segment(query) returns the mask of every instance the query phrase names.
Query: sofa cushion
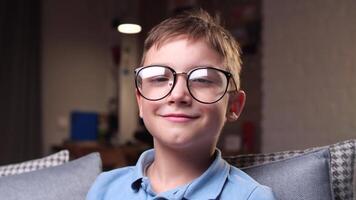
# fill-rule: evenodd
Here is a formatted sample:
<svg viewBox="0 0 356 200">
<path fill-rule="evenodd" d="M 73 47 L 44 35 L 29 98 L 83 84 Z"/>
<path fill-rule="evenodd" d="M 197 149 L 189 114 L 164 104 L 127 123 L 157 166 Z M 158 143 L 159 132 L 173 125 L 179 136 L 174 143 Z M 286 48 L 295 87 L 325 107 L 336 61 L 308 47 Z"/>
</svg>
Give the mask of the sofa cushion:
<svg viewBox="0 0 356 200">
<path fill-rule="evenodd" d="M 87 192 L 97 176 L 101 171 L 101 161 L 98 153 L 93 153 L 83 157 L 58 166 L 12 176 L 8 176 L 0 178 L 0 197 L 6 197 L 7 200 L 23 200 L 27 199 L 36 200 L 62 200 L 66 199 L 77 200 L 84 200 Z"/>
<path fill-rule="evenodd" d="M 261 154 L 249 154 L 226 157 L 225 159 L 230 163 L 235 166 L 241 168 L 249 166 L 254 166 L 285 159 L 289 158 L 319 149 L 328 148 L 330 152 L 331 157 L 330 166 L 330 170 L 332 186 L 335 199 L 349 200 L 353 200 L 353 195 L 355 190 L 353 180 L 354 182 L 355 155 L 356 156 L 356 139 L 352 139 L 333 144 L 328 146 L 319 147 L 315 147 L 303 150 L 298 150 L 278 152 Z"/>
<path fill-rule="evenodd" d="M 335 199 L 350 200 L 354 200 L 355 187 L 354 183 L 354 179 L 356 148 L 356 140 L 349 140 L 341 142 L 329 146 L 330 151 L 331 155 L 331 165 L 332 183 L 335 195 Z"/>
<path fill-rule="evenodd" d="M 330 154 L 329 149 L 325 148 L 293 157 L 260 165 L 249 167 L 241 168 L 261 184 L 271 187 L 278 199 L 299 200 L 318 200 L 316 199 L 329 200 L 334 199 L 331 185 L 330 174 Z"/>
<path fill-rule="evenodd" d="M 3 166 L 0 166 L 0 177 L 11 175 L 20 174 L 26 172 L 34 171 L 37 170 L 41 169 L 55 166 L 60 165 L 69 161 L 69 151 L 67 150 L 63 150 L 43 158 L 37 159 L 32 160 L 20 163 L 7 165 Z"/>
</svg>

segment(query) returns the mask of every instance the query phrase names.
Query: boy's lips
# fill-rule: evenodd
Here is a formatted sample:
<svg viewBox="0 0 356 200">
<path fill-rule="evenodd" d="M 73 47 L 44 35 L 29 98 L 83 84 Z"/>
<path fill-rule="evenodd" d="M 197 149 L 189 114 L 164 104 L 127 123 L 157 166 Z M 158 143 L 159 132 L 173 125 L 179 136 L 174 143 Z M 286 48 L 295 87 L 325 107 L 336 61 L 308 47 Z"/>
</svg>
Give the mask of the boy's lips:
<svg viewBox="0 0 356 200">
<path fill-rule="evenodd" d="M 187 122 L 198 118 L 200 116 L 196 115 L 192 115 L 180 113 L 168 113 L 170 114 L 166 114 L 160 115 L 164 118 L 170 121 L 175 122 Z"/>
</svg>

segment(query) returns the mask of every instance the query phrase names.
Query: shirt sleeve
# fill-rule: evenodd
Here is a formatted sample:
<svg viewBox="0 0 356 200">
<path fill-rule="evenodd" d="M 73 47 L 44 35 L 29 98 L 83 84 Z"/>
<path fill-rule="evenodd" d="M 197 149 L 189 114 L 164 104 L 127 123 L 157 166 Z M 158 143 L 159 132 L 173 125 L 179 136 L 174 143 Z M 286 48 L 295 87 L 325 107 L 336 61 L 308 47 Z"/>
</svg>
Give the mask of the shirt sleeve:
<svg viewBox="0 0 356 200">
<path fill-rule="evenodd" d="M 270 188 L 265 186 L 259 185 L 252 191 L 248 199 L 249 200 L 277 200 L 277 199 Z"/>
</svg>

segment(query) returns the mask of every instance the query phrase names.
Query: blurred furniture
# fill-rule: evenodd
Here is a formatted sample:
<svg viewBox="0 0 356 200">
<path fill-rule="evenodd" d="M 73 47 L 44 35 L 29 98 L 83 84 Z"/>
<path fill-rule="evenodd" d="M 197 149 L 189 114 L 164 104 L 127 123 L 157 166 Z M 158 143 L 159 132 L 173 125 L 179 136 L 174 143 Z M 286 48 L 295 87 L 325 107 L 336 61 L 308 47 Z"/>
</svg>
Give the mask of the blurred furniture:
<svg viewBox="0 0 356 200">
<path fill-rule="evenodd" d="M 61 150 L 66 149 L 70 152 L 70 159 L 73 160 L 94 152 L 98 152 L 100 154 L 104 171 L 112 169 L 131 165 L 135 165 L 141 153 L 150 147 L 141 143 L 124 145 L 116 146 L 103 144 L 98 142 L 93 141 L 77 142 L 73 142 L 67 141 L 60 145 L 52 147 L 54 152 Z"/>
<path fill-rule="evenodd" d="M 69 151 L 67 150 L 62 150 L 60 151 L 55 153 L 51 155 L 38 159 L 31 160 L 20 163 L 1 166 L 0 167 L 0 177 L 14 175 L 38 170 L 42 169 L 56 166 L 61 165 L 69 161 Z"/>
</svg>

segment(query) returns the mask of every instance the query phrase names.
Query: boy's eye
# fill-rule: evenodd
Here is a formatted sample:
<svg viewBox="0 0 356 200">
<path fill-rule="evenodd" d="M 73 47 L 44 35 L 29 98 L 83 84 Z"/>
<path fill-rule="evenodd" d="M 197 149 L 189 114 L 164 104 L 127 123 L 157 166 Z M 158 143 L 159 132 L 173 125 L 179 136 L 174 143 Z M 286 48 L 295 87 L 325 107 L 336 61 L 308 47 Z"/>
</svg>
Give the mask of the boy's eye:
<svg viewBox="0 0 356 200">
<path fill-rule="evenodd" d="M 148 80 L 148 82 L 153 83 L 164 83 L 169 81 L 170 80 L 169 77 L 165 76 L 153 76 L 155 77 L 150 77 Z"/>
<path fill-rule="evenodd" d="M 195 79 L 191 79 L 190 82 L 200 84 L 211 84 L 215 83 L 211 80 L 206 78 L 193 78 Z"/>
</svg>

